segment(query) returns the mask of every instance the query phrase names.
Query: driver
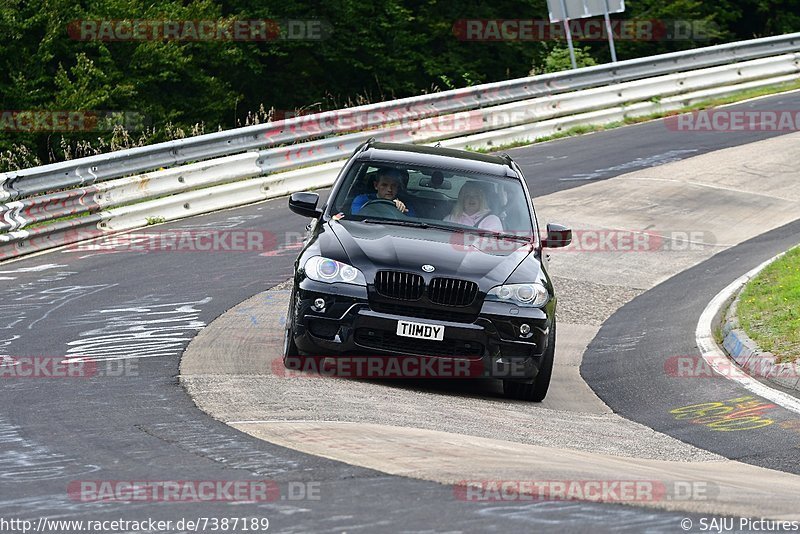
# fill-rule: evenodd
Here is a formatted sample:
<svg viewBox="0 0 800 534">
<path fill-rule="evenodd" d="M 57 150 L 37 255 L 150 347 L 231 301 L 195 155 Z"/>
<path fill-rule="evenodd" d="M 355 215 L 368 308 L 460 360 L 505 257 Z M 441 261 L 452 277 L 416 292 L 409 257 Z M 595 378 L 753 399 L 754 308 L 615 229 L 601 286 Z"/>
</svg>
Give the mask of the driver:
<svg viewBox="0 0 800 534">
<path fill-rule="evenodd" d="M 392 201 L 400 212 L 412 217 L 416 217 L 413 207 L 405 205 L 397 196 L 402 186 L 402 174 L 398 169 L 392 168 L 382 168 L 378 170 L 378 176 L 373 185 L 377 193 L 360 194 L 353 200 L 351 210 L 353 214 L 357 214 L 367 203 L 373 200 L 385 200 Z"/>
</svg>

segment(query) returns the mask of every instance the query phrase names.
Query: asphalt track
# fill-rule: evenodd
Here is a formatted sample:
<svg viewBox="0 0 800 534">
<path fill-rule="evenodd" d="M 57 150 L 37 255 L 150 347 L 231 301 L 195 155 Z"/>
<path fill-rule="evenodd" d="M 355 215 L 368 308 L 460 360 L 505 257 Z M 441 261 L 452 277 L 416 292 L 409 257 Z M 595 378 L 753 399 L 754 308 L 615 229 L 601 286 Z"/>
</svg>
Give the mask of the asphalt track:
<svg viewBox="0 0 800 534">
<path fill-rule="evenodd" d="M 678 419 L 669 411 L 690 405 L 723 402 L 727 400 L 754 396 L 751 392 L 717 374 L 708 374 L 692 364 L 701 354 L 692 335 L 701 313 L 711 299 L 735 278 L 773 256 L 798 244 L 800 240 L 800 222 L 794 222 L 721 252 L 708 260 L 679 274 L 629 302 L 606 321 L 584 355 L 581 373 L 594 390 L 615 412 L 683 441 L 739 461 L 800 475 L 800 465 L 797 461 L 797 449 L 800 439 L 800 415 L 765 401 L 759 411 L 740 414 L 742 418 L 759 416 L 773 422 L 759 428 L 760 421 L 742 422 L 742 427 L 732 424 L 732 430 L 716 431 L 704 424 L 702 418 Z M 685 370 L 691 367 L 701 371 L 680 373 L 677 358 L 683 358 Z M 797 391 L 779 388 L 795 397 L 800 396 Z"/>
<path fill-rule="evenodd" d="M 212 420 L 196 408 L 177 383 L 179 355 L 196 332 L 226 310 L 290 277 L 296 237 L 302 230 L 302 219 L 288 215 L 284 198 L 262 204 L 158 226 L 148 230 L 218 228 L 259 229 L 278 237 L 278 249 L 268 256 L 251 253 L 154 253 L 94 251 L 89 245 L 0 265 L 0 355 L 61 357 L 87 352 L 87 338 L 104 338 L 100 348 L 135 358 L 124 375 L 80 379 L 4 379 L 0 393 L 0 463 L 0 517 L 81 519 L 214 516 L 236 515 L 243 507 L 222 503 L 85 503 L 68 498 L 66 487 L 73 480 L 231 480 L 263 477 L 283 484 L 303 480 L 320 482 L 323 489 L 320 501 L 247 504 L 247 516 L 269 516 L 275 531 L 442 530 L 484 531 L 545 526 L 598 531 L 597 522 L 614 529 L 674 531 L 678 515 L 619 506 L 550 502 L 513 505 L 463 503 L 453 498 L 452 487 L 397 477 L 295 452 L 257 440 Z M 791 232 L 777 233 L 726 252 L 741 259 L 741 263 L 710 259 L 677 284 L 694 281 L 692 297 L 680 299 L 677 292 L 661 295 L 662 285 L 632 302 L 611 319 L 589 349 L 582 372 L 607 404 L 622 414 L 701 447 L 722 450 L 743 461 L 796 473 L 785 453 L 793 449 L 792 432 L 777 433 L 775 427 L 747 434 L 746 446 L 738 445 L 742 432 L 733 432 L 727 443 L 698 427 L 675 423 L 663 410 L 709 399 L 731 399 L 725 385 L 704 386 L 706 390 L 666 401 L 662 397 L 676 384 L 654 377 L 652 386 L 612 384 L 614 380 L 634 378 L 630 368 L 615 379 L 601 359 L 621 350 L 613 335 L 626 329 L 626 320 L 640 320 L 655 307 L 662 313 L 660 327 L 648 330 L 636 352 L 656 355 L 633 363 L 646 376 L 665 354 L 691 354 L 695 320 L 715 291 L 764 258 L 791 246 Z M 524 169 L 534 195 L 539 196 L 636 170 L 778 135 L 772 132 L 676 134 L 657 121 L 512 151 Z M 150 348 L 142 339 L 124 337 L 133 322 L 151 314 L 152 321 L 167 318 L 163 340 Z M 796 93 L 740 104 L 748 109 L 797 109 L 800 98 Z"/>
</svg>

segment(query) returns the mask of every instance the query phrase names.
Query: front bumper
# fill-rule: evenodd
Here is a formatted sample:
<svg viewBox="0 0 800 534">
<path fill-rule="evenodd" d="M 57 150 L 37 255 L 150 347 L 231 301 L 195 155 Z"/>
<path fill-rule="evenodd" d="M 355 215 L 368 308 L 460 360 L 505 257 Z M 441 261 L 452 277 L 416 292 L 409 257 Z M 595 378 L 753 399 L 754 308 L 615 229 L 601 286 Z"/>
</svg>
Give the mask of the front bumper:
<svg viewBox="0 0 800 534">
<path fill-rule="evenodd" d="M 553 301 L 544 309 L 518 307 L 512 304 L 493 302 L 484 302 L 479 314 L 471 319 L 446 320 L 439 309 L 435 319 L 425 317 L 431 311 L 404 306 L 401 313 L 372 309 L 366 288 L 347 284 L 325 284 L 306 279 L 299 284 L 292 303 L 294 320 L 292 326 L 296 345 L 302 353 L 318 358 L 339 358 L 348 356 L 394 358 L 416 357 L 463 364 L 449 367 L 459 372 L 459 377 L 492 377 L 530 382 L 537 376 L 547 346 L 548 334 L 555 308 Z M 399 320 L 435 325 L 444 327 L 444 341 L 437 341 L 398 336 L 395 331 Z M 520 335 L 521 324 L 529 324 L 530 332 L 526 335 Z M 321 309 L 314 306 L 317 299 L 324 299 L 325 305 Z"/>
</svg>

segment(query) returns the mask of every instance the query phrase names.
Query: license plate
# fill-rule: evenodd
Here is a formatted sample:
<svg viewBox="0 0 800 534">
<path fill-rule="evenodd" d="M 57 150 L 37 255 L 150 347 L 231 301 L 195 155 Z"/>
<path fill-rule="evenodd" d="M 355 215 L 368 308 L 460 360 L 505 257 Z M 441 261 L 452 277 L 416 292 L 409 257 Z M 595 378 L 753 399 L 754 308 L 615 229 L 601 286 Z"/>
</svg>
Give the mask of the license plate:
<svg viewBox="0 0 800 534">
<path fill-rule="evenodd" d="M 423 339 L 442 341 L 444 338 L 444 326 L 404 321 L 398 321 L 396 334 L 399 336 Z"/>
</svg>

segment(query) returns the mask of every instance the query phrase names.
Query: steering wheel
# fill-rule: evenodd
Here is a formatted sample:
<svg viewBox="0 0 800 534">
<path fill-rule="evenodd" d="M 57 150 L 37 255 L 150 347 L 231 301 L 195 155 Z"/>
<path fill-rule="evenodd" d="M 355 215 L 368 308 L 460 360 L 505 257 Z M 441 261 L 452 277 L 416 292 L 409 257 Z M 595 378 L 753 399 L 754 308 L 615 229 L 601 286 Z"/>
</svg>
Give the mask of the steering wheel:
<svg viewBox="0 0 800 534">
<path fill-rule="evenodd" d="M 394 201 L 385 199 L 374 199 L 365 203 L 359 211 L 357 215 L 363 215 L 378 216 L 391 219 L 400 219 L 406 216 L 398 210 Z"/>
</svg>

